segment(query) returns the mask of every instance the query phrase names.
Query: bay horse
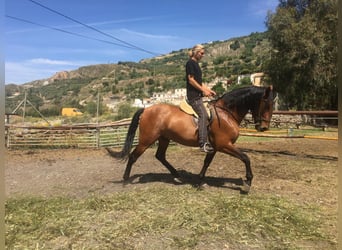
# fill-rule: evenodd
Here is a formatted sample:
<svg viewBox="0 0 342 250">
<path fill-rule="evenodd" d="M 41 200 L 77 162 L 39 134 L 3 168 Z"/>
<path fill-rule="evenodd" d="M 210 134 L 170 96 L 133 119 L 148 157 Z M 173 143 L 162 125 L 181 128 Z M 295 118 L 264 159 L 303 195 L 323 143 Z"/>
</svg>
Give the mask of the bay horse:
<svg viewBox="0 0 342 250">
<path fill-rule="evenodd" d="M 221 152 L 230 155 L 239 159 L 245 164 L 246 172 L 246 178 L 244 185 L 248 191 L 252 183 L 253 176 L 249 157 L 234 145 L 239 135 L 239 125 L 247 113 L 250 111 L 254 120 L 256 130 L 263 131 L 269 129 L 271 119 L 273 110 L 273 104 L 275 96 L 272 86 L 264 87 L 249 86 L 247 87 L 239 88 L 224 94 L 219 98 L 208 103 L 211 117 L 208 127 L 208 137 L 214 149 L 213 153 L 207 153 L 205 158 L 204 163 L 199 175 L 202 184 L 204 182 L 205 174 L 216 153 Z M 176 105 L 159 103 L 146 108 L 139 109 L 134 115 L 128 130 L 125 142 L 121 152 L 115 152 L 108 148 L 106 148 L 110 155 L 114 157 L 128 160 L 123 177 L 124 181 L 128 181 L 132 166 L 148 147 L 149 147 L 158 140 L 158 147 L 155 156 L 170 172 L 173 176 L 175 181 L 180 181 L 180 177 L 177 171 L 166 159 L 166 153 L 170 140 L 183 145 L 193 147 L 199 147 L 198 140 L 198 129 L 193 116 L 188 114 L 183 111 Z M 136 131 L 139 126 L 139 137 L 137 145 L 131 153 L 132 146 Z"/>
</svg>

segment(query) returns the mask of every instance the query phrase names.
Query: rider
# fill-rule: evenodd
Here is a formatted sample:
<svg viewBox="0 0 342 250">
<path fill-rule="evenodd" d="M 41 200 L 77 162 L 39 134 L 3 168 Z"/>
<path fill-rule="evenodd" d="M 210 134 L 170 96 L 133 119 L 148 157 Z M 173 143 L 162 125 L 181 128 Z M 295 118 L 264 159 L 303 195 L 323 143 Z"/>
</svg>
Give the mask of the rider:
<svg viewBox="0 0 342 250">
<path fill-rule="evenodd" d="M 194 110 L 198 115 L 198 134 L 199 144 L 201 151 L 206 152 L 213 152 L 214 150 L 212 146 L 208 140 L 208 133 L 207 129 L 208 121 L 208 115 L 202 100 L 202 96 L 208 97 L 216 95 L 215 91 L 212 90 L 208 87 L 202 83 L 202 73 L 201 69 L 199 65 L 199 61 L 201 60 L 205 53 L 203 45 L 195 45 L 189 52 L 189 59 L 186 64 L 186 77 L 187 85 L 186 83 L 187 94 L 187 98 L 188 102 Z"/>
</svg>

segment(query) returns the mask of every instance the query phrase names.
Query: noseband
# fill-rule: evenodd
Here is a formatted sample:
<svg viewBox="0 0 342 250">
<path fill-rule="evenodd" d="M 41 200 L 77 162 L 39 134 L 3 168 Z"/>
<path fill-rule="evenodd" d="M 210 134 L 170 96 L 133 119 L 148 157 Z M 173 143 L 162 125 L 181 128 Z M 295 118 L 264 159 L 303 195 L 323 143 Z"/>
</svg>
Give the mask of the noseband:
<svg viewBox="0 0 342 250">
<path fill-rule="evenodd" d="M 259 107 L 257 119 L 255 119 L 256 125 L 260 125 L 262 121 L 263 122 L 267 122 L 270 123 L 271 121 L 271 119 L 265 119 L 261 114 L 261 107 L 262 107 L 271 102 L 273 106 L 274 101 L 273 103 L 273 101 L 269 101 L 266 99 L 262 99 L 260 104 Z"/>
</svg>

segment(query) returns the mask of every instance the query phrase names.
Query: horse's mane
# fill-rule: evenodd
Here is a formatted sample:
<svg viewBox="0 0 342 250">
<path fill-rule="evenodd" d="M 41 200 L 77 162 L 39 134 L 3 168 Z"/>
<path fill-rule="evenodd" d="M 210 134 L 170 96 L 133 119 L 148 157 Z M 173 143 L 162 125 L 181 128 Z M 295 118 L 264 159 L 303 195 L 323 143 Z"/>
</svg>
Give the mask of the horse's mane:
<svg viewBox="0 0 342 250">
<path fill-rule="evenodd" d="M 247 87 L 243 87 L 235 89 L 222 95 L 219 99 L 222 99 L 227 106 L 228 108 L 232 108 L 236 106 L 252 104 L 251 102 L 255 102 L 255 97 L 259 97 L 257 98 L 260 99 L 264 93 L 266 87 L 248 86 Z M 252 95 L 254 98 L 250 98 Z"/>
</svg>

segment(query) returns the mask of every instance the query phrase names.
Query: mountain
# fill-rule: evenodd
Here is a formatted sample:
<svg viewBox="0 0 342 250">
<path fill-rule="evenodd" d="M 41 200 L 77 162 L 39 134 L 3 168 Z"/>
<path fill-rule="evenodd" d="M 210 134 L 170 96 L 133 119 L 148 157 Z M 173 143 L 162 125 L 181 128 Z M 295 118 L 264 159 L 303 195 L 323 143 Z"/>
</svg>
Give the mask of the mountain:
<svg viewBox="0 0 342 250">
<path fill-rule="evenodd" d="M 146 98 L 157 92 L 162 92 L 177 88 L 184 88 L 185 84 L 184 73 L 184 66 L 188 58 L 187 52 L 189 48 L 173 51 L 168 54 L 136 62 L 119 62 L 115 64 L 101 64 L 82 67 L 76 70 L 59 72 L 49 78 L 29 82 L 22 85 L 9 84 L 5 86 L 6 106 L 6 112 L 11 113 L 25 97 L 25 93 L 30 102 L 45 115 L 58 115 L 62 107 L 71 106 L 83 109 L 88 104 L 96 101 L 100 93 L 102 103 L 107 104 L 114 100 L 128 100 L 136 98 Z M 201 63 L 205 82 L 211 82 L 218 79 L 230 80 L 235 84 L 239 75 L 249 74 L 263 70 L 263 62 L 269 58 L 269 44 L 266 31 L 262 33 L 253 33 L 248 36 L 234 38 L 224 41 L 216 41 L 205 44 L 206 54 Z"/>
</svg>

